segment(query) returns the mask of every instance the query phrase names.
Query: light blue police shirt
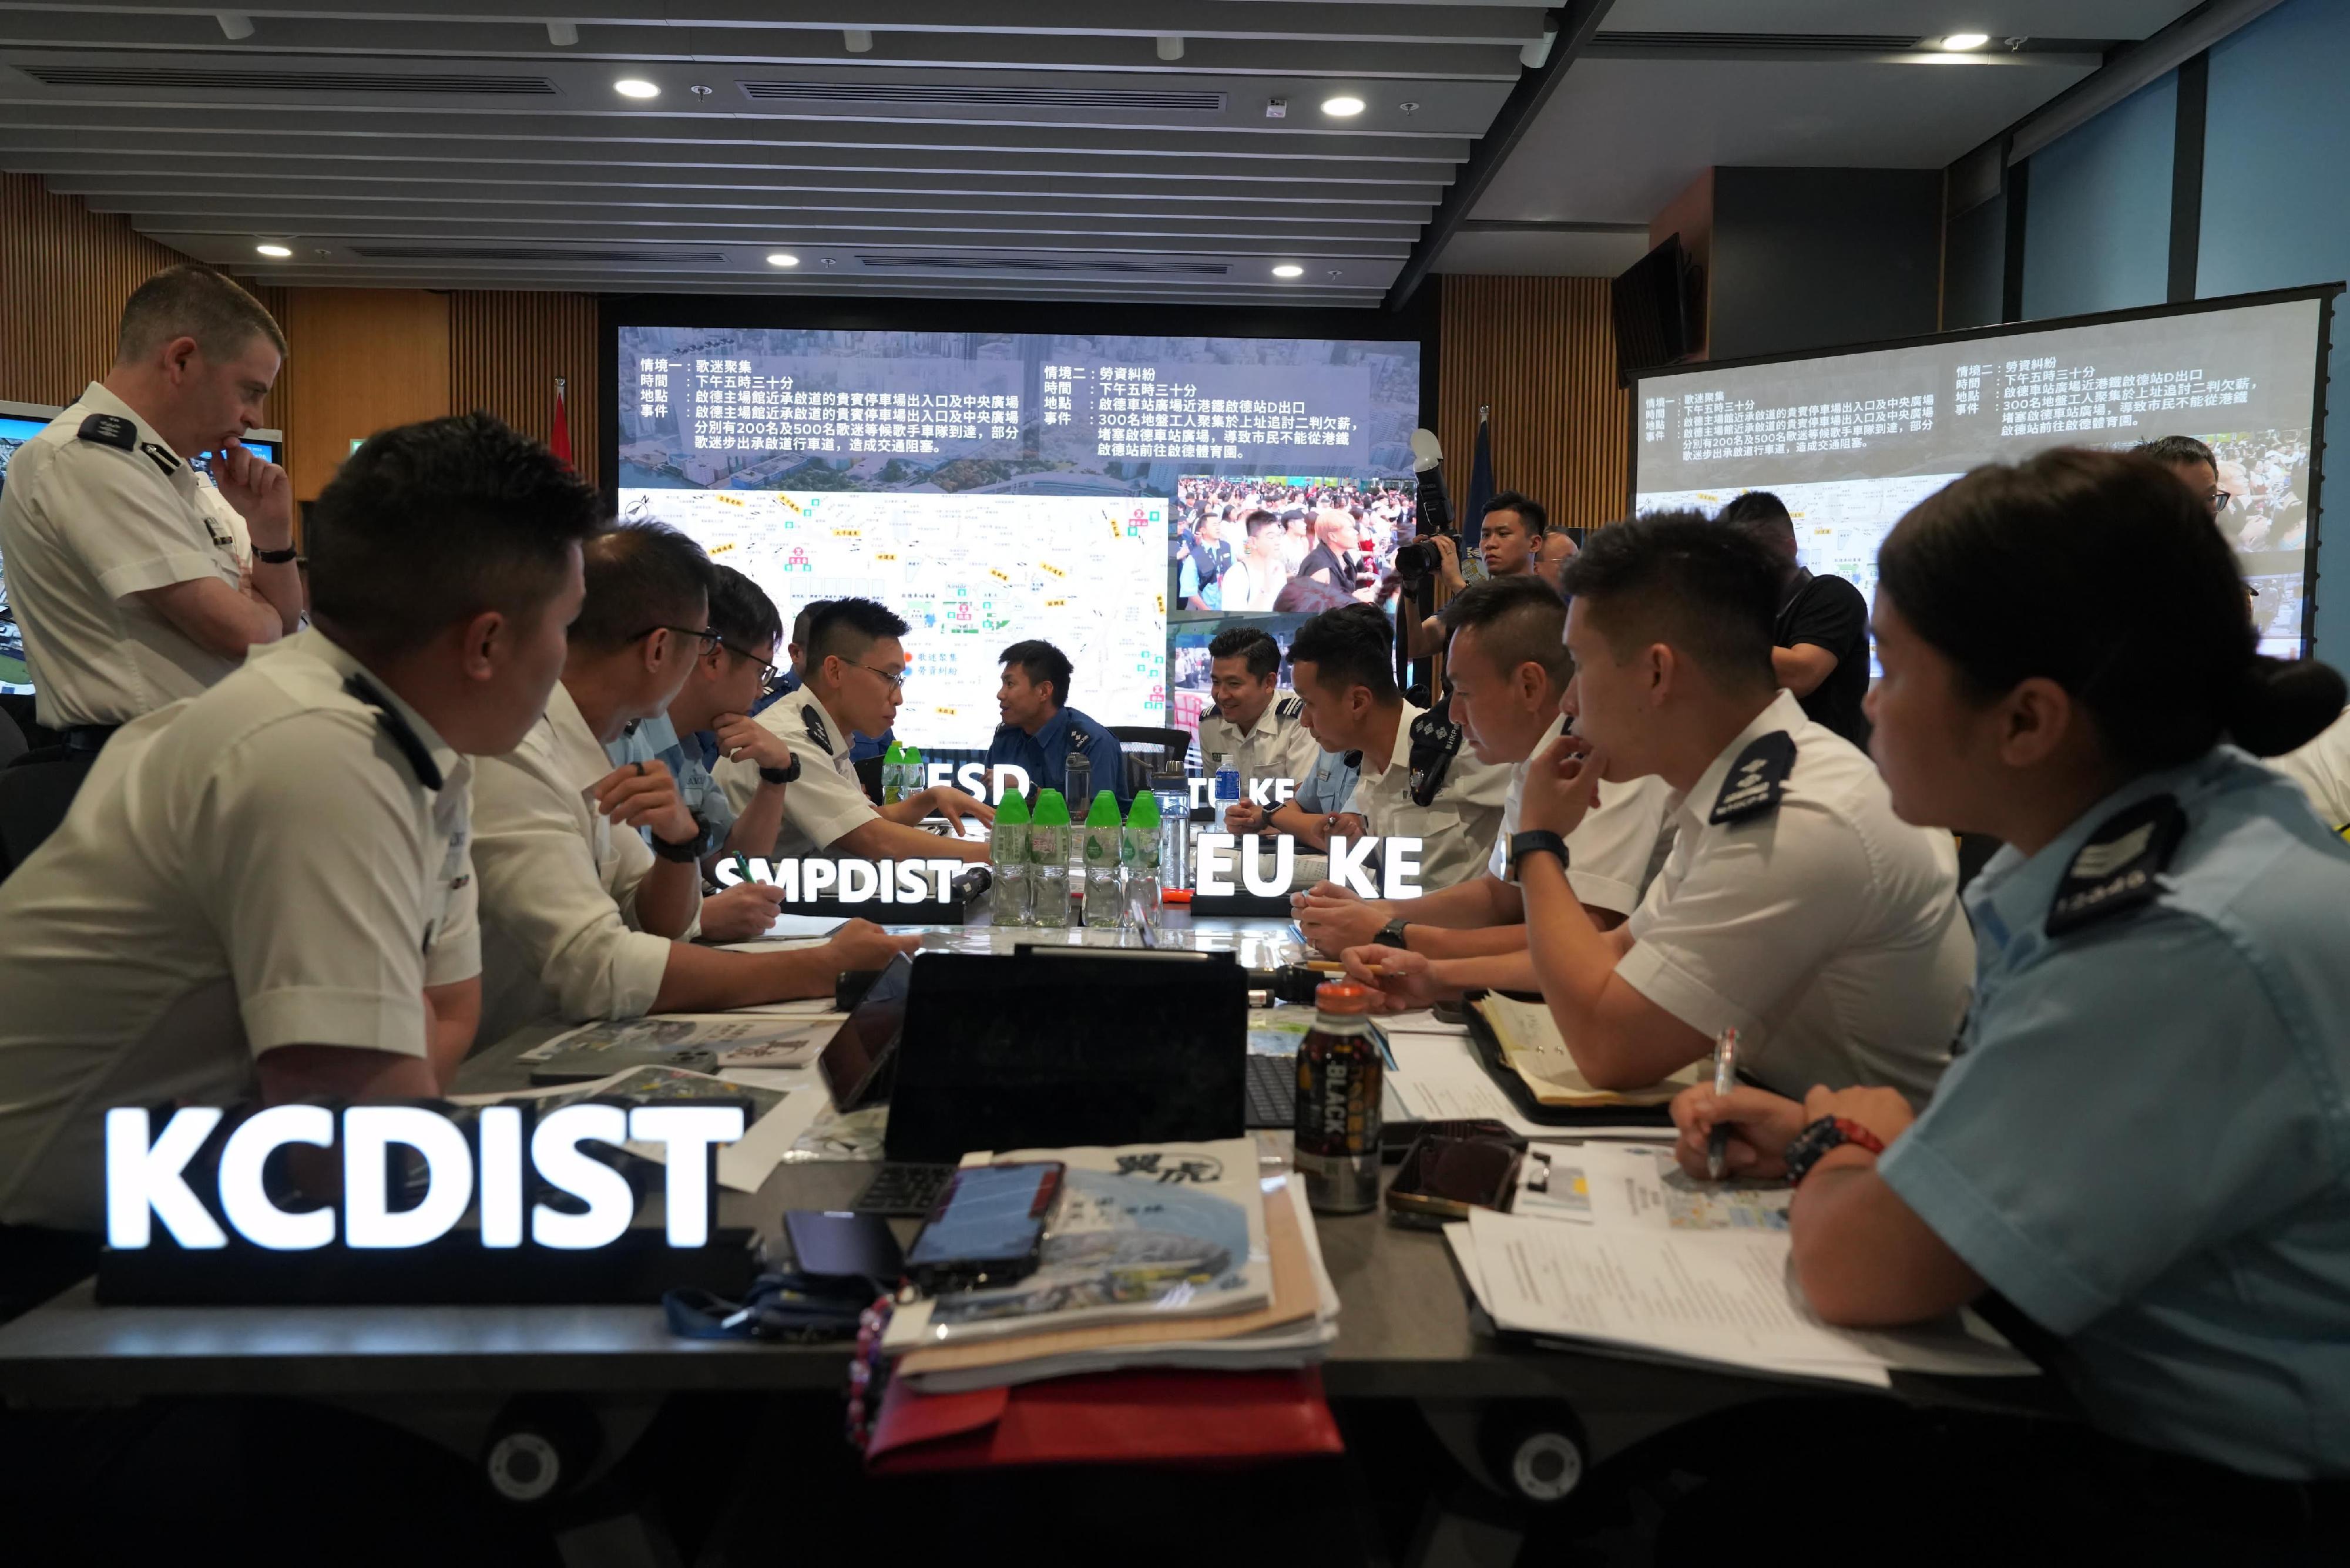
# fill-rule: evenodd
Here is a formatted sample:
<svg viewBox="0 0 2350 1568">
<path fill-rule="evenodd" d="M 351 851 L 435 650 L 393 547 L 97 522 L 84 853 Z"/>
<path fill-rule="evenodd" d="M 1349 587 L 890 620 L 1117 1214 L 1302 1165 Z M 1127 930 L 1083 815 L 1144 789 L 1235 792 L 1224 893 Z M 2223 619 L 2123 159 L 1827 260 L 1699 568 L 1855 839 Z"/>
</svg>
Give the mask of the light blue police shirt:
<svg viewBox="0 0 2350 1568">
<path fill-rule="evenodd" d="M 2001 849 L 1966 896 L 1979 945 L 1976 999 L 1959 1054 L 1921 1116 L 1878 1162 L 1880 1176 L 1968 1264 L 2035 1322 L 2064 1339 L 2063 1372 L 2097 1423 L 2123 1437 L 2265 1476 L 2305 1479 L 2350 1473 L 2350 846 L 2324 830 L 2292 784 L 2224 746 L 2189 765 L 2143 776 L 2097 805 L 2035 856 Z M 2074 857 L 2117 811 L 2161 792 L 2176 796 L 2188 825 L 2153 901 L 2050 939 L 2043 928 Z"/>
<path fill-rule="evenodd" d="M 731 831 L 736 815 L 724 792 L 712 779 L 702 744 L 688 745 L 681 740 L 666 712 L 635 723 L 604 749 L 615 766 L 627 766 L 640 761 L 660 761 L 670 768 L 686 807 L 713 829 L 713 842 L 723 845 Z M 639 829 L 650 843 L 650 830 Z"/>
<path fill-rule="evenodd" d="M 1322 751 L 1307 779 L 1300 781 L 1295 798 L 1301 809 L 1311 815 L 1326 815 L 1343 811 L 1352 797 L 1360 774 L 1359 760 L 1352 766 L 1346 761 L 1350 754 L 1359 758 L 1359 753 Z"/>
</svg>

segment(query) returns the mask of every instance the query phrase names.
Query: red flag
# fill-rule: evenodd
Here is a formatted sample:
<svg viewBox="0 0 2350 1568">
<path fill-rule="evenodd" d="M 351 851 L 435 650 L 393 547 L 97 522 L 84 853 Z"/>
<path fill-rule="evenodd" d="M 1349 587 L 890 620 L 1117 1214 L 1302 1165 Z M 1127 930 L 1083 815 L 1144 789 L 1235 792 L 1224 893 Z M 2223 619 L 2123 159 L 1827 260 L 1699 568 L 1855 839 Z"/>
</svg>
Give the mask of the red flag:
<svg viewBox="0 0 2350 1568">
<path fill-rule="evenodd" d="M 554 454 L 568 467 L 572 465 L 571 441 L 567 423 L 566 402 L 567 379 L 557 378 L 555 384 L 555 402 L 552 426 L 548 444 Z"/>
</svg>

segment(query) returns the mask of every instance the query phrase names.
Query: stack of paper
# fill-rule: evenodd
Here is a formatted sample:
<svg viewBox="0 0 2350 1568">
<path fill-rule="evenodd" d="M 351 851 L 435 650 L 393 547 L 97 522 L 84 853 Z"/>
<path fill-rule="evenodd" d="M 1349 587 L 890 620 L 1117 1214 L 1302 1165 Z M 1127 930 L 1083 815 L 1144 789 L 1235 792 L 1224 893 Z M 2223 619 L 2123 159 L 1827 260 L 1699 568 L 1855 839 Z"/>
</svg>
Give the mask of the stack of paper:
<svg viewBox="0 0 2350 1568">
<path fill-rule="evenodd" d="M 1646 1357 L 1886 1386 L 1894 1370 L 1970 1376 L 2033 1376 L 2037 1369 L 1970 1310 L 1939 1323 L 1893 1332 L 1857 1333 L 1827 1325 L 1809 1308 L 1793 1275 L 1784 1189 L 1746 1184 L 1714 1187 L 1679 1176 L 1667 1149 L 1591 1146 L 1547 1150 L 1546 1191 L 1522 1194 L 1520 1213 L 1481 1210 L 1444 1232 L 1468 1284 L 1497 1330 L 1565 1347 L 1606 1349 Z"/>
<path fill-rule="evenodd" d="M 899 1309 L 884 1341 L 888 1350 L 902 1354 L 898 1374 L 926 1393 L 953 1391 L 1118 1368 L 1168 1366 L 1230 1370 L 1301 1366 L 1320 1360 L 1336 1336 L 1337 1303 L 1298 1184 L 1287 1177 L 1260 1179 L 1253 1143 L 1241 1139 L 1193 1145 L 1027 1151 L 974 1158 L 973 1163 L 1056 1159 L 1067 1167 L 1060 1204 L 1047 1231 L 1040 1269 L 1014 1286 L 949 1294 Z"/>
<path fill-rule="evenodd" d="M 1694 1062 L 1658 1085 L 1634 1090 L 1610 1091 L 1596 1088 L 1581 1072 L 1545 1004 L 1520 1002 L 1493 992 L 1473 1004 L 1493 1031 L 1508 1065 L 1519 1075 L 1540 1105 L 1547 1107 L 1579 1108 L 1660 1106 L 1670 1101 L 1679 1091 L 1699 1082 L 1701 1066 Z"/>
</svg>

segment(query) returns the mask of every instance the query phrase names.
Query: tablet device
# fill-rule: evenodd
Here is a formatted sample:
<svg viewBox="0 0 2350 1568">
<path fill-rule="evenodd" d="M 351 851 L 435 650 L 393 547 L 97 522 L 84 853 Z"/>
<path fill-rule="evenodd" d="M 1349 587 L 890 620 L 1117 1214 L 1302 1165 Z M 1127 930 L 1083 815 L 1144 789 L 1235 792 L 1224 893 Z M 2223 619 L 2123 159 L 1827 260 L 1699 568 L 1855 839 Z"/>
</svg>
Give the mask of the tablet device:
<svg viewBox="0 0 2350 1568">
<path fill-rule="evenodd" d="M 884 968 L 836 1033 L 817 1060 L 819 1072 L 837 1108 L 844 1113 L 889 1099 L 896 1055 L 903 1028 L 913 955 L 900 953 Z"/>
</svg>

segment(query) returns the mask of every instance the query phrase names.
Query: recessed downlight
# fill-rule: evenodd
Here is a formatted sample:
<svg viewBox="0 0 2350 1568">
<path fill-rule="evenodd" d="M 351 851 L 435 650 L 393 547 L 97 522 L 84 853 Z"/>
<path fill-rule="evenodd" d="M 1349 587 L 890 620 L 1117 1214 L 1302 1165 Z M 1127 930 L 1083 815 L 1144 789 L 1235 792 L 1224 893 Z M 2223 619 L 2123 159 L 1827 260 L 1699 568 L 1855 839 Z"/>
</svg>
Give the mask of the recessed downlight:
<svg viewBox="0 0 2350 1568">
<path fill-rule="evenodd" d="M 630 78 L 619 79 L 614 84 L 614 89 L 623 97 L 639 99 L 649 99 L 660 96 L 660 88 L 657 84 L 644 78 Z"/>
<path fill-rule="evenodd" d="M 1988 35 L 1978 32 L 1947 34 L 1941 41 L 1944 50 L 1963 52 L 1981 48 L 1989 40 Z"/>
<path fill-rule="evenodd" d="M 780 268 L 796 267 L 800 263 L 800 257 L 791 253 L 781 251 L 768 254 L 764 258 L 767 265 Z"/>
<path fill-rule="evenodd" d="M 293 253 L 290 247 L 281 244 L 272 243 L 262 243 L 255 245 L 256 253 L 264 256 L 277 259 L 289 258 Z"/>
<path fill-rule="evenodd" d="M 1346 118 L 1360 114 L 1365 107 L 1364 99 L 1351 96 L 1337 96 L 1324 100 L 1321 106 L 1323 112 L 1333 117 Z"/>
<path fill-rule="evenodd" d="M 1277 278 L 1293 279 L 1303 276 L 1305 270 L 1302 265 L 1295 264 L 1282 264 L 1272 267 L 1272 275 Z"/>
</svg>

